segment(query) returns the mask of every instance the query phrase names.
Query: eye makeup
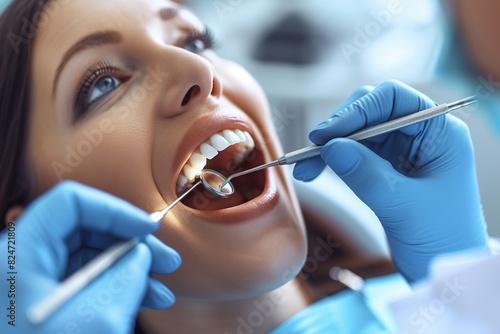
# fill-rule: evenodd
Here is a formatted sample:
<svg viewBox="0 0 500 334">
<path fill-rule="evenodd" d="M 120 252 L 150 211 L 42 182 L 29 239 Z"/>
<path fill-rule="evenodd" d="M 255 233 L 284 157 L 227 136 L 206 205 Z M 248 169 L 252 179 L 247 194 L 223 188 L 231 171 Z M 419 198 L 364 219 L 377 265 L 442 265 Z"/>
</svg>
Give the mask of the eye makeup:
<svg viewBox="0 0 500 334">
<path fill-rule="evenodd" d="M 100 62 L 88 69 L 86 74 L 81 81 L 78 87 L 78 90 L 76 94 L 74 121 L 80 120 L 79 119 L 84 116 L 91 105 L 109 94 L 119 87 L 119 84 L 97 97 L 92 97 L 92 91 L 95 87 L 98 81 L 103 78 L 115 78 L 119 81 L 124 78 L 117 78 L 124 76 L 119 74 L 121 72 L 119 68 L 113 64 L 108 62 Z"/>
<path fill-rule="evenodd" d="M 194 29 L 188 34 L 186 36 L 182 42 L 182 47 L 187 50 L 196 53 L 202 52 L 209 49 L 214 49 L 218 48 L 218 43 L 213 33 L 209 28 L 206 28 L 202 31 Z"/>
</svg>

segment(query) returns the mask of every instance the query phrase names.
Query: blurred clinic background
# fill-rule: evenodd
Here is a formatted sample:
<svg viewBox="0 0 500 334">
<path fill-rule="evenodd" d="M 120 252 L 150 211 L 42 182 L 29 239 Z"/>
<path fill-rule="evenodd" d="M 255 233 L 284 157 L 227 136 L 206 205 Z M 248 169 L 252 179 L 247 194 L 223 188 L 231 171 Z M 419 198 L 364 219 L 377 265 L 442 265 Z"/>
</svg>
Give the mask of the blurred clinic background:
<svg viewBox="0 0 500 334">
<path fill-rule="evenodd" d="M 500 34 L 500 23 L 496 17 L 500 11 L 500 2 L 493 0 L 470 1 L 466 0 L 439 1 L 435 0 L 307 0 L 187 0 L 186 2 L 214 33 L 219 45 L 218 53 L 243 65 L 260 82 L 269 98 L 274 120 L 285 150 L 296 149 L 310 144 L 307 138 L 310 129 L 330 114 L 353 90 L 362 85 L 376 85 L 387 79 L 398 79 L 422 91 L 439 103 L 450 102 L 475 94 L 482 100 L 481 106 L 470 107 L 454 113 L 468 124 L 475 145 L 477 169 L 483 205 L 491 236 L 500 236 L 500 203 L 497 199 L 500 194 L 500 120 L 498 92 L 500 88 L 500 47 L 496 39 Z"/>
<path fill-rule="evenodd" d="M 500 114 L 498 110 L 500 83 L 500 45 L 495 38 L 500 35 L 500 25 L 496 16 L 500 13 L 500 0 L 356 0 L 178 0 L 187 4 L 211 28 L 219 44 L 218 53 L 241 64 L 250 71 L 263 87 L 269 99 L 274 121 L 285 150 L 296 149 L 310 144 L 307 138 L 310 129 L 328 116 L 353 90 L 362 85 L 376 85 L 387 79 L 398 79 L 422 91 L 439 103 L 449 102 L 475 94 L 482 100 L 481 106 L 470 107 L 455 113 L 469 125 L 476 151 L 476 163 L 484 210 L 491 235 L 500 237 L 500 204 L 497 199 L 500 194 Z M 353 212 L 363 205 L 345 188 L 339 188 L 338 209 Z M 341 187 L 333 174 L 334 186 Z M 0 8 L 10 1 L 0 0 Z"/>
</svg>

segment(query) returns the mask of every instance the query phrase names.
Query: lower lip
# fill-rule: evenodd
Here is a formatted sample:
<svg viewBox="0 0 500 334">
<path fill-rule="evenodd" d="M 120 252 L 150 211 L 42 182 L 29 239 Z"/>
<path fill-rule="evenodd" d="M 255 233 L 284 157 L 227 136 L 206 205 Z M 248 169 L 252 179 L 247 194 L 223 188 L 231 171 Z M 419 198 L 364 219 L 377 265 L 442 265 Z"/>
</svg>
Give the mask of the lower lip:
<svg viewBox="0 0 500 334">
<path fill-rule="evenodd" d="M 220 210 L 208 211 L 205 210 L 201 211 L 186 207 L 187 210 L 198 217 L 206 219 L 218 223 L 237 223 L 260 216 L 272 210 L 278 203 L 279 199 L 279 195 L 277 191 L 276 180 L 275 176 L 269 169 L 265 171 L 267 180 L 263 192 L 257 197 L 249 201 L 237 206 Z"/>
</svg>

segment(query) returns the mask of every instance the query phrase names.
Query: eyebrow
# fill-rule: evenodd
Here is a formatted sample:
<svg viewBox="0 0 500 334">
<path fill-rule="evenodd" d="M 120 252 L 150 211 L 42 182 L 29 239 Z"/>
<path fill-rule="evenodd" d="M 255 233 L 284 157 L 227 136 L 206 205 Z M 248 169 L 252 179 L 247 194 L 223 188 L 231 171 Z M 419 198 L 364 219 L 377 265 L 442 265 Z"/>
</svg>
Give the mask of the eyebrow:
<svg viewBox="0 0 500 334">
<path fill-rule="evenodd" d="M 115 44 L 120 43 L 123 39 L 122 35 L 116 31 L 99 31 L 85 37 L 80 40 L 65 53 L 60 64 L 57 69 L 53 85 L 53 96 L 55 92 L 59 78 L 63 69 L 70 59 L 76 54 L 84 50 L 109 44 Z M 161 9 L 159 13 L 160 17 L 163 21 L 167 21 L 175 17 L 179 14 L 180 8 L 177 6 L 168 6 Z"/>
<path fill-rule="evenodd" d="M 175 17 L 179 14 L 180 8 L 176 6 L 169 6 L 161 9 L 159 13 L 162 20 L 165 21 L 169 20 Z"/>
<path fill-rule="evenodd" d="M 76 54 L 84 50 L 101 46 L 109 44 L 115 44 L 119 43 L 123 40 L 122 36 L 119 32 L 115 31 L 98 31 L 87 36 L 81 39 L 68 50 L 67 50 L 62 59 L 62 60 L 57 69 L 53 85 L 53 95 L 56 89 L 59 78 L 63 69 L 70 59 Z"/>
</svg>

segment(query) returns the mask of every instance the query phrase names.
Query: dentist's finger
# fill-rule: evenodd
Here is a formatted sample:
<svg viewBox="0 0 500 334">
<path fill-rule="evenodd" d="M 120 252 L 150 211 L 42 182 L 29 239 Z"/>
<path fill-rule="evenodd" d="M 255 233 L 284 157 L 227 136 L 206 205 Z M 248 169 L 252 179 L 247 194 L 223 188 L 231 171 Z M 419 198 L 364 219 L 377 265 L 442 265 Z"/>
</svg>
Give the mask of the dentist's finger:
<svg viewBox="0 0 500 334">
<path fill-rule="evenodd" d="M 325 167 L 324 161 L 319 156 L 312 158 L 296 163 L 293 169 L 293 177 L 298 180 L 308 182 L 306 181 L 311 181 L 321 174 Z"/>
<path fill-rule="evenodd" d="M 141 310 L 148 309 L 163 309 L 173 305 L 176 299 L 173 293 L 160 281 L 153 277 L 149 277 L 147 284 L 147 288 L 141 306 Z"/>
<path fill-rule="evenodd" d="M 152 254 L 151 272 L 158 274 L 168 274 L 173 272 L 178 269 L 182 261 L 180 255 L 172 248 L 166 245 L 153 235 L 146 236 L 144 241 L 149 248 Z"/>
</svg>

